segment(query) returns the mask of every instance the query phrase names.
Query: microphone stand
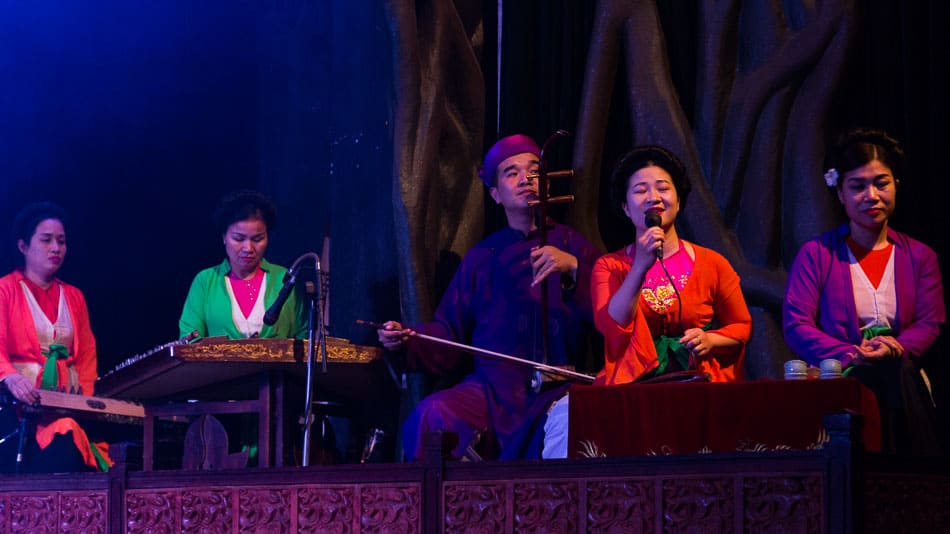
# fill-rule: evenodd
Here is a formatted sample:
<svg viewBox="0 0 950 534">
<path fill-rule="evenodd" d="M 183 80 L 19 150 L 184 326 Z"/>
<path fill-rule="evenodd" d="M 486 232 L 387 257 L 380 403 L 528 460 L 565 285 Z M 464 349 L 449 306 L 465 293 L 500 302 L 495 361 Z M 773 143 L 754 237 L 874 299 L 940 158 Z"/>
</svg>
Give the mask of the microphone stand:
<svg viewBox="0 0 950 534">
<path fill-rule="evenodd" d="M 27 421 L 29 414 L 25 411 L 17 407 L 15 411 L 18 422 L 16 428 L 0 438 L 0 444 L 4 443 L 18 434 L 17 447 L 17 453 L 15 457 L 15 465 L 14 474 L 20 475 L 24 464 L 24 452 L 26 443 L 28 439 L 27 428 Z M 0 401 L 4 406 L 0 407 L 0 411 L 9 404 L 15 407 L 20 403 L 12 394 L 4 383 L 0 383 Z"/>
<path fill-rule="evenodd" d="M 321 331 L 320 341 L 321 361 L 321 372 L 325 374 L 328 370 L 327 365 L 328 356 L 326 342 L 328 335 L 328 305 L 329 279 L 329 271 L 325 271 L 321 270 L 321 265 L 318 261 L 317 267 L 318 293 L 317 291 L 318 306 L 320 313 L 320 321 L 319 323 Z"/>
<path fill-rule="evenodd" d="M 27 428 L 27 414 L 23 413 L 19 423 L 19 438 L 17 448 L 17 453 L 15 463 L 15 474 L 21 474 L 24 461 L 24 450 L 27 439 L 28 441 Z"/>
<path fill-rule="evenodd" d="M 306 357 L 306 373 L 304 423 L 302 466 L 307 468 L 310 464 L 311 442 L 311 433 L 313 417 L 314 364 L 318 327 L 319 331 L 322 363 L 322 370 L 326 373 L 326 332 L 323 324 L 322 313 L 323 292 L 322 274 L 319 255 L 311 252 L 303 255 L 297 259 L 289 270 L 294 273 L 299 263 L 305 259 L 311 258 L 315 261 L 317 283 L 307 282 L 308 308 L 308 345 Z M 316 296 L 312 293 L 316 292 Z"/>
</svg>

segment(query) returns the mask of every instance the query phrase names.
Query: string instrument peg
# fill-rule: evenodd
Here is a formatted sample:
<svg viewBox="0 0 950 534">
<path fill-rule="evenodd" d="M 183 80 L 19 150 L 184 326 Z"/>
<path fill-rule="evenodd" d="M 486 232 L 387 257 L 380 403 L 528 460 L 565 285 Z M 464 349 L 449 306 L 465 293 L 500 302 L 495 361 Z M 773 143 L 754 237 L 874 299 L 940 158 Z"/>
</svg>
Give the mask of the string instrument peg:
<svg viewBox="0 0 950 534">
<path fill-rule="evenodd" d="M 575 198 L 573 194 L 568 194 L 570 195 L 565 195 L 550 197 L 546 200 L 550 204 L 558 204 L 569 203 L 574 202 Z M 532 200 L 528 202 L 528 205 L 532 207 L 536 206 L 540 204 L 540 200 Z"/>
<path fill-rule="evenodd" d="M 548 178 L 569 178 L 573 177 L 575 173 L 573 169 L 567 169 L 565 170 L 545 172 L 544 175 Z M 539 178 L 541 174 L 537 173 L 526 174 L 526 178 L 529 182 Z"/>
</svg>

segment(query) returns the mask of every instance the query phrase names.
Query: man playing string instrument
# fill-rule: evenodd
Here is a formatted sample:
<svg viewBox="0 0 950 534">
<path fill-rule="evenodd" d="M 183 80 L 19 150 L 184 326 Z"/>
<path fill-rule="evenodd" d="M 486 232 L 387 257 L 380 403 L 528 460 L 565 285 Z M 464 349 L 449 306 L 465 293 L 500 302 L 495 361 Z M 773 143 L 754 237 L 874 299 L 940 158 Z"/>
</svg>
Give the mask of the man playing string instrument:
<svg viewBox="0 0 950 534">
<path fill-rule="evenodd" d="M 514 135 L 501 139 L 488 151 L 479 174 L 494 201 L 504 208 L 508 226 L 492 234 L 467 253 L 443 297 L 431 321 L 405 330 L 399 322 L 389 321 L 378 332 L 380 342 L 391 351 L 407 345 L 409 366 L 424 366 L 435 373 L 453 367 L 461 355 L 442 346 L 410 337 L 413 331 L 533 361 L 543 362 L 542 288 L 548 288 L 549 340 L 548 364 L 568 364 L 570 357 L 581 353 L 591 326 L 590 272 L 598 251 L 574 229 L 546 221 L 547 245 L 542 246 L 534 205 L 538 198 L 538 180 L 531 178 L 538 173 L 540 153 L 537 143 L 525 135 Z M 451 452 L 458 459 L 480 434 L 485 457 L 505 459 L 539 457 L 541 432 L 545 410 L 567 390 L 564 384 L 550 385 L 535 392 L 530 386 L 533 370 L 528 366 L 476 357 L 473 372 L 457 385 L 424 398 L 405 422 L 403 445 L 409 460 L 421 457 L 421 434 L 440 430 L 457 432 L 460 444 Z"/>
</svg>

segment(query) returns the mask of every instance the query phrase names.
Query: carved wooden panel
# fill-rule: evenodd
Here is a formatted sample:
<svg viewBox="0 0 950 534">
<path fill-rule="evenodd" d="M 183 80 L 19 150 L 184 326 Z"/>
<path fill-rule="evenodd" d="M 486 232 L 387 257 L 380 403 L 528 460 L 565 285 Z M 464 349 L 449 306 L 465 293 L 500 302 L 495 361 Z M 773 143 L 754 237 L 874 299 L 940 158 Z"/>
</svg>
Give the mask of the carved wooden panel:
<svg viewBox="0 0 950 534">
<path fill-rule="evenodd" d="M 0 534 L 9 534 L 10 517 L 9 510 L 9 501 L 10 497 L 7 495 L 0 494 Z"/>
<path fill-rule="evenodd" d="M 734 477 L 726 478 L 686 478 L 668 479 L 663 481 L 663 532 L 726 532 L 735 530 L 735 502 Z"/>
<path fill-rule="evenodd" d="M 185 533 L 196 532 L 203 534 L 228 533 L 232 532 L 232 494 L 230 490 L 224 489 L 197 489 L 181 491 L 181 532 Z"/>
<path fill-rule="evenodd" d="M 238 490 L 238 532 L 268 533 L 279 534 L 291 533 L 291 490 L 275 488 L 243 488 Z"/>
<path fill-rule="evenodd" d="M 151 491 L 131 491 L 127 492 L 125 501 L 126 505 L 126 531 L 131 534 L 136 533 L 164 534 L 176 531 L 178 526 L 177 513 L 177 492 L 168 490 L 155 490 Z"/>
<path fill-rule="evenodd" d="M 297 525 L 299 533 L 324 532 L 342 534 L 347 534 L 353 532 L 355 523 L 356 506 L 354 485 L 343 487 L 304 487 L 297 490 Z"/>
<path fill-rule="evenodd" d="M 453 532 L 503 532 L 507 530 L 506 525 L 506 485 L 502 483 L 444 483 L 443 488 L 443 530 L 448 533 Z"/>
<path fill-rule="evenodd" d="M 587 531 L 592 532 L 656 532 L 656 486 L 653 480 L 612 480 L 590 481 L 587 486 Z"/>
<path fill-rule="evenodd" d="M 360 487 L 360 533 L 384 532 L 388 533 L 416 533 L 421 531 L 421 489 L 420 485 L 402 486 L 366 485 Z"/>
<path fill-rule="evenodd" d="M 871 473 L 865 479 L 865 499 L 863 512 L 864 528 L 865 532 L 916 532 L 921 534 L 932 532 L 943 532 L 950 529 L 950 479 L 928 478 L 918 475 L 909 476 L 891 475 L 882 476 Z"/>
<path fill-rule="evenodd" d="M 578 531 L 578 481 L 542 481 L 527 483 L 515 483 L 513 492 L 514 522 L 515 530 L 519 532 L 533 532 L 573 534 Z"/>
<path fill-rule="evenodd" d="M 53 493 L 44 495 L 19 495 L 11 496 L 9 503 L 10 509 L 10 533 L 57 533 L 57 495 Z"/>
<path fill-rule="evenodd" d="M 383 485 L 333 486 L 218 488 L 193 488 L 180 490 L 130 491 L 126 499 L 128 532 L 156 534 L 178 532 L 227 533 L 236 531 L 269 533 L 312 532 L 348 533 L 353 532 L 421 532 L 421 489 L 419 485 L 399 486 Z"/>
<path fill-rule="evenodd" d="M 822 532 L 824 525 L 823 511 L 824 501 L 823 489 L 824 485 L 823 477 L 817 474 L 800 476 L 790 474 L 786 476 L 752 477 L 744 479 L 743 488 L 744 510 L 743 527 L 746 532 L 772 532 L 803 533 Z"/>
<path fill-rule="evenodd" d="M 60 495 L 60 532 L 80 532 L 90 534 L 107 533 L 108 512 L 106 501 L 107 496 L 104 492 L 96 493 L 82 492 L 78 493 L 64 493 Z"/>
<path fill-rule="evenodd" d="M 129 534 L 145 533 L 152 534 L 170 534 L 177 531 L 179 523 L 178 516 L 177 492 L 168 490 L 155 490 L 153 491 L 129 491 L 126 495 L 126 527 Z"/>
</svg>

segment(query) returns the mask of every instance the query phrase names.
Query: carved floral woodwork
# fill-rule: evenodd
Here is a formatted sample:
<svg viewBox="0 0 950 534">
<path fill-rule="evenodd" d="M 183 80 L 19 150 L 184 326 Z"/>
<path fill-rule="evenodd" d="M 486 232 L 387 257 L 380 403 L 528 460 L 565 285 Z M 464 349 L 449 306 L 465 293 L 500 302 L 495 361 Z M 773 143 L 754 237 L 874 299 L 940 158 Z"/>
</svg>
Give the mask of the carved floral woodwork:
<svg viewBox="0 0 950 534">
<path fill-rule="evenodd" d="M 478 484 L 474 483 L 446 483 L 443 488 L 444 502 L 444 520 L 443 527 L 445 532 L 501 532 L 505 530 L 506 524 L 507 497 L 505 483 Z"/>
<path fill-rule="evenodd" d="M 647 465 L 651 473 L 624 476 L 624 464 L 590 464 L 578 471 L 579 462 L 553 463 L 541 470 L 486 462 L 474 480 L 466 471 L 441 484 L 441 528 L 446 532 L 681 532 L 685 531 L 826 532 L 839 497 L 826 494 L 831 474 L 816 463 L 803 470 L 801 452 L 788 457 L 773 452 L 767 466 L 786 465 L 785 469 L 762 470 L 766 463 L 756 463 L 744 470 L 727 469 L 738 457 L 696 462 L 690 469 Z M 366 472 L 366 483 L 319 484 L 319 473 L 302 471 L 303 480 L 273 480 L 265 485 L 232 485 L 255 480 L 262 471 L 248 470 L 221 484 L 188 476 L 165 476 L 163 483 L 175 486 L 125 490 L 123 528 L 110 527 L 117 518 L 104 485 L 90 490 L 37 490 L 38 486 L 55 488 L 56 475 L 42 480 L 42 484 L 10 484 L 0 491 L 0 533 L 84 532 L 91 533 L 119 532 L 157 534 L 186 532 L 329 533 L 420 532 L 438 527 L 424 523 L 428 516 L 422 481 L 373 482 L 373 472 Z M 868 531 L 940 532 L 950 517 L 950 480 L 940 473 L 926 474 L 866 472 L 856 491 L 864 493 L 856 513 L 858 527 Z M 62 484 L 74 487 L 75 480 L 63 480 Z M 499 478 L 482 479 L 493 471 Z"/>
<path fill-rule="evenodd" d="M 0 534 L 14 533 L 79 532 L 92 534 L 108 532 L 108 503 L 105 491 L 51 491 L 46 493 L 38 492 L 14 493 L 0 494 Z"/>
<path fill-rule="evenodd" d="M 603 532 L 654 532 L 656 528 L 656 481 L 649 479 L 620 479 L 618 480 L 597 480 L 589 482 L 587 486 L 587 518 L 589 530 Z"/>
<path fill-rule="evenodd" d="M 126 496 L 127 532 L 156 534 L 177 532 L 226 533 L 234 532 L 299 533 L 317 532 L 324 533 L 376 532 L 413 533 L 421 531 L 421 501 L 420 486 L 411 484 L 320 485 L 294 485 L 289 484 L 266 487 L 202 487 L 129 491 Z"/>
<path fill-rule="evenodd" d="M 734 530 L 734 517 L 735 503 L 734 480 L 731 476 L 718 478 L 688 478 L 668 479 L 663 481 L 663 526 L 665 531 L 684 532 L 724 532 Z"/>
</svg>

